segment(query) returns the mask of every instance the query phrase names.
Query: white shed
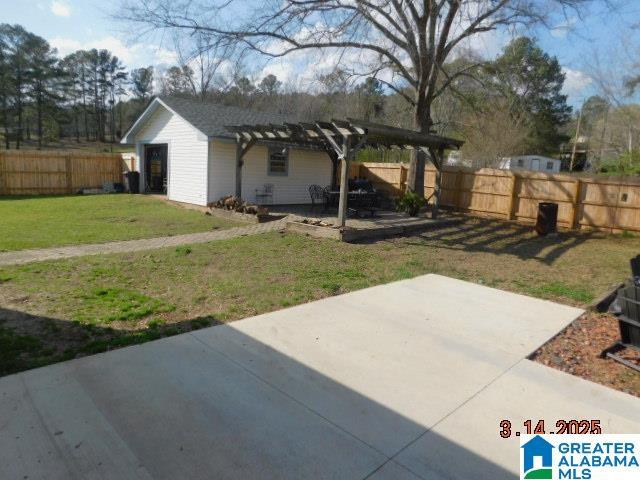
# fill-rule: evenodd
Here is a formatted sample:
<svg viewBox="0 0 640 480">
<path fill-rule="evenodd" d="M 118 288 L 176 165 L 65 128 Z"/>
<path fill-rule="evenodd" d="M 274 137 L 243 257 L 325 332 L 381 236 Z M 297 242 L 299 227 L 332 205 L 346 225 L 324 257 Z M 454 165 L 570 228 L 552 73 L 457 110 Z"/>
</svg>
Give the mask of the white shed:
<svg viewBox="0 0 640 480">
<path fill-rule="evenodd" d="M 293 120 L 283 115 L 261 112 L 173 97 L 156 97 L 123 137 L 122 144 L 135 144 L 139 162 L 142 192 L 166 193 L 169 200 L 200 205 L 206 205 L 217 200 L 223 196 L 235 194 L 236 156 L 236 138 L 224 126 L 250 124 L 280 124 Z M 242 183 L 242 198 L 256 203 L 295 204 L 310 203 L 308 187 L 314 184 L 323 186 L 331 184 L 332 168 L 331 158 L 324 152 L 309 149 L 282 147 L 275 148 L 258 144 L 248 152 L 244 160 Z M 272 192 L 269 196 L 260 196 L 266 189 Z"/>
<path fill-rule="evenodd" d="M 499 166 L 500 169 L 513 170 L 513 171 L 524 170 L 551 173 L 558 173 L 561 169 L 561 160 L 538 155 L 521 155 L 502 159 Z"/>
</svg>

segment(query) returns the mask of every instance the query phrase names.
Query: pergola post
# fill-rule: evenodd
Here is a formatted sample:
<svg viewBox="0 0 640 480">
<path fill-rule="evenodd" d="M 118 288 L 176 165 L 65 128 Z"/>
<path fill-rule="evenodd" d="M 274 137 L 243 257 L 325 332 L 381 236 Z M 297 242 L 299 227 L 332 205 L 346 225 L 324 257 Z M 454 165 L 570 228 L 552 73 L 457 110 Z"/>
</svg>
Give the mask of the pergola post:
<svg viewBox="0 0 640 480">
<path fill-rule="evenodd" d="M 340 227 L 345 227 L 346 223 L 348 202 L 348 183 L 350 152 L 350 135 L 344 135 L 343 140 L 341 170 L 341 176 L 338 215 L 338 222 Z"/>
<path fill-rule="evenodd" d="M 432 149 L 431 151 L 432 161 L 436 169 L 434 189 L 432 209 L 432 219 L 436 219 L 438 215 L 439 211 L 440 201 L 442 186 L 442 174 L 444 151 L 441 147 L 438 149 Z"/>
<path fill-rule="evenodd" d="M 243 137 L 241 135 L 237 135 L 236 154 L 236 163 L 235 186 L 235 196 L 241 198 L 242 198 L 242 170 L 244 163 L 244 157 L 249 150 L 255 143 L 255 139 L 243 140 Z"/>
<path fill-rule="evenodd" d="M 335 190 L 337 188 L 338 180 L 338 172 L 340 165 L 340 159 L 337 153 L 332 149 L 326 151 L 330 158 L 331 162 L 331 190 Z"/>
</svg>

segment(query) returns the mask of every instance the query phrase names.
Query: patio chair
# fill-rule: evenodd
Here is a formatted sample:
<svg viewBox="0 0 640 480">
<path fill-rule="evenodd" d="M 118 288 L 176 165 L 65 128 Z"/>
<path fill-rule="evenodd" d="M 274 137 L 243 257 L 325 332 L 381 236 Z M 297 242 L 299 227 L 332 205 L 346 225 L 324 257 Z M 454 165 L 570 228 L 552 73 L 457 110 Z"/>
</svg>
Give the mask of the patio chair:
<svg viewBox="0 0 640 480">
<path fill-rule="evenodd" d="M 255 195 L 256 203 L 260 205 L 270 203 L 268 204 L 273 204 L 274 190 L 274 185 L 270 183 L 264 184 L 262 189 L 255 189 Z"/>
<path fill-rule="evenodd" d="M 321 201 L 324 206 L 326 204 L 325 197 L 324 188 L 319 185 L 309 185 L 308 189 L 310 196 L 312 205 L 310 210 L 314 210 L 317 204 L 320 204 Z"/>
</svg>

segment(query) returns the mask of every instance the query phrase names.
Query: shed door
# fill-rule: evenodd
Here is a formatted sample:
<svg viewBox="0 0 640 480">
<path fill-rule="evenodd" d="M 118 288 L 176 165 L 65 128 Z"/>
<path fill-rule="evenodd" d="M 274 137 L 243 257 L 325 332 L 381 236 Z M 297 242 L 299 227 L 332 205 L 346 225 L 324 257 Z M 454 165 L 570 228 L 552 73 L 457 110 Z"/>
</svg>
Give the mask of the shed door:
<svg viewBox="0 0 640 480">
<path fill-rule="evenodd" d="M 145 148 L 145 175 L 147 191 L 151 192 L 164 193 L 166 192 L 167 182 L 167 160 L 168 146 L 164 144 L 162 145 L 147 145 Z"/>
</svg>

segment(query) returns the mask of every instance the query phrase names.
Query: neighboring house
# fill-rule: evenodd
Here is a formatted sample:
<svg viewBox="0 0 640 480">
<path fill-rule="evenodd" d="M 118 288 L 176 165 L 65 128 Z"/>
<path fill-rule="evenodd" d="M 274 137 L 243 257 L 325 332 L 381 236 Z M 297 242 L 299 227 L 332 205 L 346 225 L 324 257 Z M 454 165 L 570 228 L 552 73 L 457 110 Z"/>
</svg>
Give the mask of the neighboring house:
<svg viewBox="0 0 640 480">
<path fill-rule="evenodd" d="M 459 150 L 455 150 L 450 152 L 447 157 L 446 164 L 447 166 L 458 167 L 462 167 L 473 168 L 473 162 L 469 159 L 463 158 L 462 154 Z"/>
<path fill-rule="evenodd" d="M 260 112 L 172 97 L 159 97 L 154 99 L 125 135 L 120 143 L 136 145 L 141 181 L 141 192 L 166 192 L 170 200 L 200 205 L 206 205 L 224 196 L 235 194 L 236 156 L 236 138 L 224 127 L 229 125 L 280 124 L 294 120 L 284 115 Z M 258 143 L 245 155 L 242 177 L 242 198 L 253 202 L 257 201 L 256 195 L 265 191 L 265 185 L 273 185 L 272 194 L 266 201 L 275 204 L 295 204 L 310 203 L 308 188 L 311 184 L 327 185 L 331 183 L 332 162 L 325 152 L 300 148 L 264 146 Z"/>
<path fill-rule="evenodd" d="M 524 155 L 522 156 L 516 156 L 502 159 L 499 165 L 500 170 L 501 169 L 517 171 L 522 170 L 535 171 L 549 173 L 556 173 L 560 172 L 561 166 L 561 160 L 537 155 Z"/>
</svg>

